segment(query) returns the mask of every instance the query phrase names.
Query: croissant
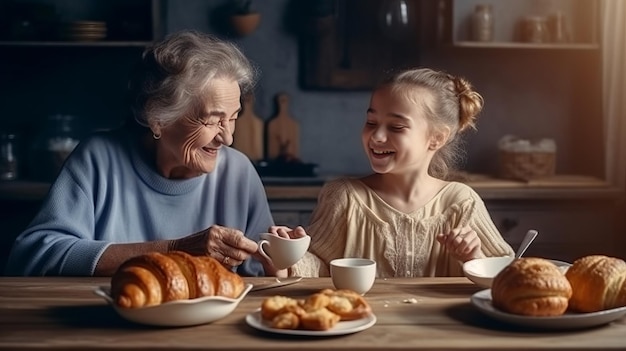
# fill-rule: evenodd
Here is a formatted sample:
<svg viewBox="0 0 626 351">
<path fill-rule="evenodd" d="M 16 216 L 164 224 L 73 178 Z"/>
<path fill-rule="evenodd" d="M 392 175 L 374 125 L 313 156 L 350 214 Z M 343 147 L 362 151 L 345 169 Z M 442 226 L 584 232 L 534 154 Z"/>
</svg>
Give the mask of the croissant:
<svg viewBox="0 0 626 351">
<path fill-rule="evenodd" d="M 600 255 L 591 255 L 577 259 L 570 268 L 566 271 L 566 277 L 569 281 L 573 289 L 573 295 L 570 300 L 570 307 L 574 310 L 580 312 L 594 312 L 619 307 L 626 306 L 626 262 L 622 259 Z"/>
<path fill-rule="evenodd" d="M 116 304 L 121 307 L 128 308 L 148 307 L 175 300 L 190 299 L 206 296 L 221 296 L 235 298 L 239 296 L 244 289 L 243 278 L 227 269 L 216 260 L 207 256 L 199 257 L 193 256 L 181 251 L 174 251 L 165 254 L 154 252 L 130 258 L 120 266 L 111 279 L 111 295 Z"/>
<path fill-rule="evenodd" d="M 494 307 L 509 313 L 531 316 L 556 316 L 561 315 L 568 309 L 568 301 L 572 294 L 572 287 L 560 270 L 551 262 L 545 259 L 528 257 L 515 260 L 496 275 L 492 285 L 492 300 Z"/>
</svg>

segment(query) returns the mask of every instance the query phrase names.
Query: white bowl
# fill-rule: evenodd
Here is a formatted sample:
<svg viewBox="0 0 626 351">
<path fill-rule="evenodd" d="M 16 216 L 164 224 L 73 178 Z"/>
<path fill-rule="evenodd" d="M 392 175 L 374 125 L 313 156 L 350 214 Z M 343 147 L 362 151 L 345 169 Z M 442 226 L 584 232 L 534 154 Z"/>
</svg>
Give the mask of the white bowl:
<svg viewBox="0 0 626 351">
<path fill-rule="evenodd" d="M 466 277 L 481 287 L 490 288 L 495 277 L 501 270 L 513 261 L 513 257 L 504 256 L 506 257 L 493 257 L 481 258 L 468 261 L 463 264 L 463 270 Z M 565 271 L 571 264 L 566 262 L 548 259 L 558 267 Z"/>
<path fill-rule="evenodd" d="M 116 311 L 119 315 L 128 320 L 138 323 L 159 326 L 170 326 L 175 327 L 196 325 L 210 323 L 220 319 L 230 314 L 238 305 L 252 288 L 252 284 L 247 284 L 244 290 L 237 299 L 230 298 L 219 296 L 211 296 L 185 300 L 179 300 L 167 302 L 159 305 L 140 308 L 123 308 L 114 303 L 110 295 L 110 287 L 99 287 L 94 292 L 105 299 Z"/>
</svg>

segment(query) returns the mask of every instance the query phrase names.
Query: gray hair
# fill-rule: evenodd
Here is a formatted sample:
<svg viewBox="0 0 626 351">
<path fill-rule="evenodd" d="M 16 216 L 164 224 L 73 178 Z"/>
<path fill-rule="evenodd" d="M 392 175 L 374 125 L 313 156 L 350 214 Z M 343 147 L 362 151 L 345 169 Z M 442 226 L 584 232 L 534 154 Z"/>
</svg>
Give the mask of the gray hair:
<svg viewBox="0 0 626 351">
<path fill-rule="evenodd" d="M 422 104 L 425 108 L 425 115 L 432 133 L 437 131 L 444 127 L 449 127 L 450 135 L 446 144 L 435 153 L 429 167 L 429 174 L 444 179 L 448 177 L 450 171 L 462 159 L 464 152 L 457 137 L 458 133 L 470 128 L 475 129 L 475 123 L 477 116 L 481 111 L 484 103 L 482 96 L 474 90 L 470 82 L 463 78 L 454 76 L 447 73 L 426 68 L 418 68 L 404 71 L 391 76 L 382 82 L 382 85 L 388 85 L 394 91 L 403 95 L 411 101 Z M 431 94 L 433 99 L 432 106 L 422 103 L 422 99 L 417 98 L 418 94 L 426 92 Z"/>
<path fill-rule="evenodd" d="M 142 57 L 129 83 L 130 100 L 134 119 L 142 126 L 149 127 L 151 122 L 157 122 L 163 126 L 169 125 L 184 115 L 201 113 L 205 107 L 203 96 L 214 78 L 227 78 L 237 81 L 243 96 L 252 91 L 256 82 L 257 70 L 252 64 L 234 44 L 219 39 L 213 36 L 195 31 L 182 31 L 168 35 L 163 41 L 154 44 L 144 50 Z"/>
</svg>

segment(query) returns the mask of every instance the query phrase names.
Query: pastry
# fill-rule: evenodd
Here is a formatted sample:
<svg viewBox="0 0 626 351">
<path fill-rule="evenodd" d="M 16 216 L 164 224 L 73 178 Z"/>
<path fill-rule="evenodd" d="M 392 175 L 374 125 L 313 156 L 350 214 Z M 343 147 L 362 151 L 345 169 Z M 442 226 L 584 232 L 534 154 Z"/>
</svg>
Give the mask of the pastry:
<svg viewBox="0 0 626 351">
<path fill-rule="evenodd" d="M 567 271 L 565 275 L 571 285 L 573 290 L 573 294 L 570 300 L 570 308 L 579 312 L 594 312 L 619 307 L 626 306 L 626 262 L 622 259 L 600 255 L 591 255 L 577 259 Z"/>
<path fill-rule="evenodd" d="M 326 307 L 332 312 L 340 316 L 342 320 L 354 320 L 362 318 L 371 313 L 371 308 L 362 295 L 350 290 L 344 289 L 337 290 L 325 289 L 320 293 L 328 295 L 330 299 L 328 304 Z"/>
<path fill-rule="evenodd" d="M 572 288 L 569 282 L 556 265 L 545 259 L 528 257 L 517 259 L 497 274 L 493 281 L 491 294 L 493 306 L 508 313 L 531 316 L 556 316 L 561 315 L 568 309 L 568 301 L 572 294 Z"/>
<path fill-rule="evenodd" d="M 284 312 L 287 306 L 298 306 L 299 302 L 298 300 L 288 297 L 277 295 L 264 299 L 261 306 L 261 315 L 263 319 L 271 320 L 279 314 Z"/>
<path fill-rule="evenodd" d="M 231 272 L 214 259 L 210 257 L 196 257 L 180 251 L 175 251 L 167 254 L 154 252 L 134 257 L 123 263 L 114 274 L 111 279 L 111 295 L 114 301 L 118 306 L 126 308 L 134 308 L 152 306 L 170 301 L 196 298 L 204 296 L 223 296 L 233 298 L 239 297 L 244 288 L 244 281 L 238 274 Z"/>
<path fill-rule="evenodd" d="M 286 329 L 328 330 L 335 326 L 339 321 L 353 320 L 365 317 L 371 312 L 371 308 L 362 296 L 351 290 L 340 290 L 324 289 L 301 300 L 279 295 L 266 298 L 261 304 L 261 315 L 273 328 Z"/>
<path fill-rule="evenodd" d="M 330 329 L 336 325 L 340 321 L 341 317 L 325 308 L 321 308 L 313 310 L 307 311 L 304 315 L 300 316 L 300 322 L 303 328 L 309 330 L 316 330 L 321 331 Z"/>
<path fill-rule="evenodd" d="M 300 323 L 301 315 L 294 312 L 288 312 L 288 311 L 277 315 L 271 319 L 271 327 L 279 329 L 298 329 Z"/>
</svg>

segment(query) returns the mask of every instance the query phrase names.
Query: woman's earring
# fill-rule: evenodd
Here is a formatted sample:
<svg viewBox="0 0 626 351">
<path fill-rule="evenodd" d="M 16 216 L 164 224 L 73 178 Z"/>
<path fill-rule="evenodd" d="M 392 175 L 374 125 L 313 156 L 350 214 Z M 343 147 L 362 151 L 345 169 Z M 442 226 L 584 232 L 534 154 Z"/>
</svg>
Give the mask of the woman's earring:
<svg viewBox="0 0 626 351">
<path fill-rule="evenodd" d="M 153 137 L 156 141 L 157 140 L 161 138 L 161 134 L 153 133 Z"/>
</svg>

